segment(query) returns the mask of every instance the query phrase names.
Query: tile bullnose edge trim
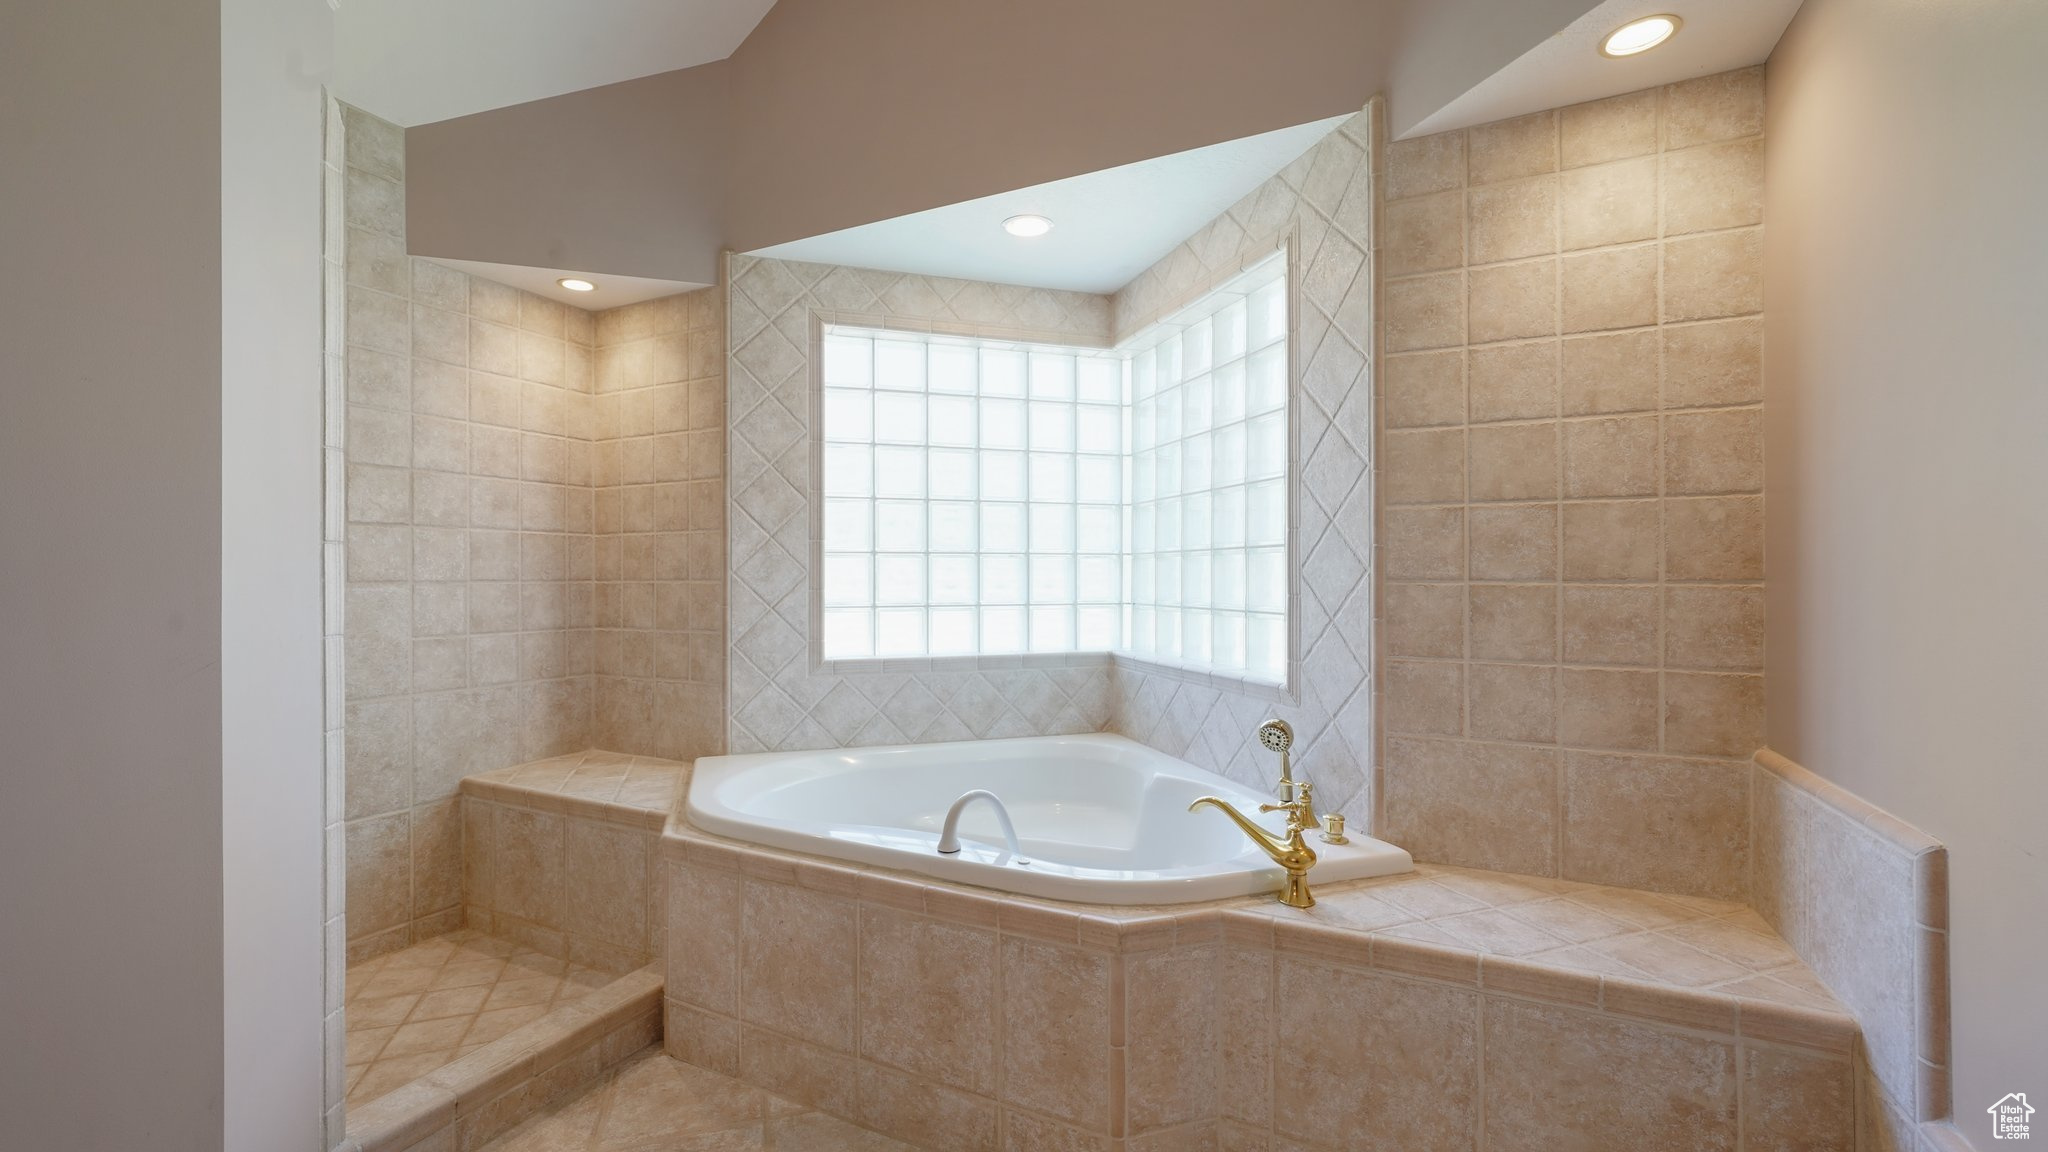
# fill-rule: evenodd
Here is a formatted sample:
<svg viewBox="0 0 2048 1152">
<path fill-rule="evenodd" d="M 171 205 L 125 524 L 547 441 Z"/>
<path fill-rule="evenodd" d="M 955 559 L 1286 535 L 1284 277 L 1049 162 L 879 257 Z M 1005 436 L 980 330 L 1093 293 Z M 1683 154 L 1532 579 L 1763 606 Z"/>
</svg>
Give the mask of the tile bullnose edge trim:
<svg viewBox="0 0 2048 1152">
<path fill-rule="evenodd" d="M 1755 764 L 1857 824 L 1868 829 L 1906 855 L 1913 856 L 1944 849 L 1942 843 L 1913 826 L 1770 748 L 1758 749 L 1753 758 Z"/>
<path fill-rule="evenodd" d="M 456 1095 L 443 1087 L 416 1081 L 393 1091 L 354 1112 L 351 1139 L 365 1152 L 403 1152 L 455 1123 L 457 1104 Z"/>
<path fill-rule="evenodd" d="M 1878 1088 L 1876 1107 L 1911 1116 L 1920 1131 L 1920 1145 L 1929 1149 L 1942 1147 L 1938 1141 L 1962 1137 L 1928 1133 L 1939 1128 L 1955 1134 L 1948 1122 L 1952 1115 L 1952 1067 L 1946 1059 L 1950 1051 L 1950 1020 L 1947 849 L 1942 842 L 1777 751 L 1766 746 L 1753 754 L 1754 767 L 1779 779 L 1796 794 L 1838 816 L 1905 862 L 1911 889 L 1901 895 L 1909 905 L 1913 931 L 1912 970 L 1905 978 L 1912 985 L 1915 1081 L 1905 1102 L 1891 1099 L 1898 1089 L 1871 1077 Z M 1804 1031 L 1789 1012 L 1770 1021 Z M 1762 855 L 1752 823 L 1751 868 Z M 1798 953 L 1799 943 L 1782 925 L 1773 924 Z"/>
<path fill-rule="evenodd" d="M 1822 1012 L 1814 1009 L 1745 999 L 1738 1004 L 1737 1027 L 1742 1038 L 1811 1048 L 1833 1052 L 1846 1056 L 1852 1054 L 1861 1031 L 1853 1016 L 1843 1013 Z"/>
</svg>

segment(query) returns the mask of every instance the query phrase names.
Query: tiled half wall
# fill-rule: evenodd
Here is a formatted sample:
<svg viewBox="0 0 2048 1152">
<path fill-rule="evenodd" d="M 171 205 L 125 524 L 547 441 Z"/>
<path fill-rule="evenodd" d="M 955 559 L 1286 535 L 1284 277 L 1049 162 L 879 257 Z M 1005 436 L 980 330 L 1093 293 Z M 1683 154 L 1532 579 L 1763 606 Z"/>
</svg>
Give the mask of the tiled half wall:
<svg viewBox="0 0 2048 1152">
<path fill-rule="evenodd" d="M 1858 1054 L 1860 1147 L 1875 1152 L 1910 1151 L 1947 1136 L 1924 1123 L 1950 1117 L 1947 851 L 1937 841 L 1767 748 L 1757 754 L 1753 768 L 1753 904 L 1859 1019 L 1863 1042 Z"/>
<path fill-rule="evenodd" d="M 1423 859 L 1642 888 L 1740 898 L 1747 887 L 1749 757 L 1762 742 L 1761 155 L 1764 100 L 1761 71 L 1753 68 L 1387 146 L 1379 183 L 1381 568 L 1379 830 Z"/>
</svg>

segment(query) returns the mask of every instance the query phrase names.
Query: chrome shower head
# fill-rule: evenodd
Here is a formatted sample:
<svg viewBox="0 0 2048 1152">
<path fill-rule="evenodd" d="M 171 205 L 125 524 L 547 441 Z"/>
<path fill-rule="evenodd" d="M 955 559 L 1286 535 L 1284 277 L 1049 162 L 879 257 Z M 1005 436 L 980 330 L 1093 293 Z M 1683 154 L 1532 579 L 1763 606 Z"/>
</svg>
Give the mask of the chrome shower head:
<svg viewBox="0 0 2048 1152">
<path fill-rule="evenodd" d="M 1291 747 L 1293 736 L 1292 728 L 1283 720 L 1275 718 L 1265 721 L 1256 732 L 1259 743 L 1267 749 L 1285 755 Z"/>
</svg>

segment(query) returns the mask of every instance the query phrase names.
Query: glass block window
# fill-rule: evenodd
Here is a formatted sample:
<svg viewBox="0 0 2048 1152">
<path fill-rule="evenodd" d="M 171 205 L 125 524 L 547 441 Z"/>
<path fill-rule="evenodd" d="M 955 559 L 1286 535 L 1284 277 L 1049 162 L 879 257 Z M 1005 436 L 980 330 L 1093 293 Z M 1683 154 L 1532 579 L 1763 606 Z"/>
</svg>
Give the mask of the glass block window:
<svg viewBox="0 0 2048 1152">
<path fill-rule="evenodd" d="M 1124 361 L 1115 351 L 976 340 L 831 325 L 823 333 L 822 583 L 823 657 L 828 660 L 1106 651 L 1117 646 L 1121 625 Z"/>
<path fill-rule="evenodd" d="M 1121 651 L 1140 658 L 1261 683 L 1285 685 L 1289 656 L 1289 319 L 1286 254 L 1279 252 L 1114 350 L 1038 345 L 827 324 L 822 333 L 822 513 L 819 586 L 823 659 L 844 660 Z"/>
<path fill-rule="evenodd" d="M 1141 658 L 1272 684 L 1285 684 L 1288 659 L 1289 387 L 1287 278 L 1284 255 L 1277 254 L 1129 342 L 1128 571 L 1124 649 Z"/>
</svg>

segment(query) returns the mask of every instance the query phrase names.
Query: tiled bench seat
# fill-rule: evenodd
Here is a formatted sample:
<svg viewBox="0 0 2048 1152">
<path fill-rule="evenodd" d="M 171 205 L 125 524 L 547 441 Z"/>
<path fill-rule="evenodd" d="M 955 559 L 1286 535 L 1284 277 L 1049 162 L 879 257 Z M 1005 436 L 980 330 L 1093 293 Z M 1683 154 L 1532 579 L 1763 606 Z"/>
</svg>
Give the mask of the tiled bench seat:
<svg viewBox="0 0 2048 1152">
<path fill-rule="evenodd" d="M 464 824 L 464 930 L 350 968 L 348 1104 L 343 1149 L 364 1152 L 474 1148 L 555 1100 L 580 1089 L 660 1035 L 661 973 L 656 961 L 663 930 L 656 843 L 689 766 L 678 762 L 593 751 L 544 759 L 466 778 L 461 784 Z M 489 985 L 453 970 L 488 969 Z"/>
<path fill-rule="evenodd" d="M 461 782 L 464 825 L 464 922 L 467 927 L 518 942 L 550 955 L 610 972 L 627 971 L 654 960 L 660 951 L 663 912 L 654 847 L 689 766 L 680 762 L 594 751 L 550 758 L 468 777 Z"/>
<path fill-rule="evenodd" d="M 630 827 L 661 829 L 689 767 L 688 763 L 593 750 L 543 759 L 467 777 L 461 783 L 462 795 L 591 819 L 600 819 Z"/>
<path fill-rule="evenodd" d="M 1261 897 L 1202 907 L 1106 908 L 1037 901 L 757 848 L 706 835 L 676 821 L 662 839 L 669 894 L 666 1043 L 670 1053 L 926 1148 L 1081 1147 L 1137 1152 L 1173 1148 L 1341 1150 L 1355 1148 L 1853 1149 L 1855 1021 L 1758 917 L 1738 904 L 1426 865 L 1412 875 L 1318 887 L 1318 907 L 1301 913 Z"/>
</svg>

